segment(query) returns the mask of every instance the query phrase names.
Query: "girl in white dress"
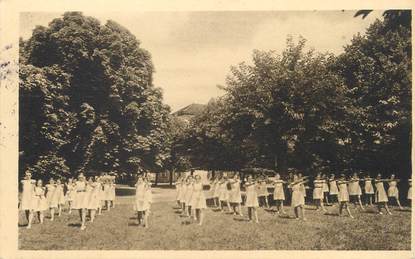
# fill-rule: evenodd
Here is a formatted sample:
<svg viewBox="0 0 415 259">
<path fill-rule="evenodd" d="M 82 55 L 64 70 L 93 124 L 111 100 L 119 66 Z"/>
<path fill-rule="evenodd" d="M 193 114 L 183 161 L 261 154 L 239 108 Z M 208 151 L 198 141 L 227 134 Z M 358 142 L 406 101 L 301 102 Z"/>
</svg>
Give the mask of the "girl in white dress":
<svg viewBox="0 0 415 259">
<path fill-rule="evenodd" d="M 57 197 L 53 197 L 53 199 L 57 201 L 58 211 L 58 215 L 60 218 L 62 211 L 62 209 L 65 204 L 64 186 L 61 182 L 61 180 L 59 179 L 57 179 L 56 184 L 56 188 L 54 194 Z"/>
<path fill-rule="evenodd" d="M 232 206 L 234 211 L 234 215 L 237 215 L 238 212 L 239 216 L 243 216 L 242 213 L 241 206 L 242 200 L 240 186 L 240 178 L 239 174 L 236 173 L 233 177 L 233 179 L 229 179 L 229 183 L 231 187 L 230 195 L 229 200 Z M 236 209 L 237 207 L 237 211 Z"/>
<path fill-rule="evenodd" d="M 182 181 L 181 190 L 182 188 L 181 193 L 180 200 L 182 208 L 182 215 L 186 215 L 186 196 L 188 185 L 187 183 L 190 181 L 189 177 L 184 177 Z"/>
<path fill-rule="evenodd" d="M 286 184 L 286 182 L 282 180 L 279 173 L 276 173 L 275 178 L 275 179 L 273 182 L 274 187 L 273 198 L 276 204 L 278 215 L 281 211 L 281 213 L 285 214 L 284 207 L 285 194 L 284 191 L 284 184 Z"/>
<path fill-rule="evenodd" d="M 147 183 L 142 175 L 139 175 L 135 187 L 136 185 L 135 205 L 134 207 L 137 212 L 137 215 L 138 225 L 144 224 L 142 225 L 147 228 L 148 226 L 148 211 L 150 207 L 150 198 L 148 190 L 151 186 Z"/>
<path fill-rule="evenodd" d="M 342 216 L 342 211 L 344 206 L 346 210 L 347 211 L 350 218 L 354 218 L 351 213 L 348 205 L 349 201 L 348 184 L 350 182 L 346 181 L 345 176 L 346 175 L 342 174 L 337 182 L 339 190 L 338 201 L 339 199 L 339 216 Z"/>
<path fill-rule="evenodd" d="M 267 187 L 267 178 L 265 177 L 259 177 L 257 181 L 257 190 L 259 202 L 261 204 L 265 204 L 266 208 L 269 208 L 268 197 L 269 195 Z"/>
<path fill-rule="evenodd" d="M 187 188 L 186 189 L 185 200 L 186 210 L 185 208 L 186 214 L 186 216 L 190 217 L 191 215 L 192 217 L 191 197 L 192 199 L 193 187 L 194 180 L 193 176 L 189 176 L 188 179 L 188 181 L 186 183 Z"/>
<path fill-rule="evenodd" d="M 73 208 L 79 210 L 79 213 L 81 221 L 81 228 L 79 229 L 83 230 L 86 229 L 86 217 L 88 206 L 88 201 L 89 201 L 86 194 L 87 184 L 85 177 L 82 173 L 78 176 L 78 180 L 75 183 L 75 187 L 76 193 L 74 201 Z"/>
<path fill-rule="evenodd" d="M 339 202 L 338 196 L 339 192 L 336 179 L 334 174 L 331 174 L 329 180 L 329 190 L 330 202 Z"/>
<path fill-rule="evenodd" d="M 223 208 L 223 204 L 224 202 L 227 206 L 229 213 L 231 210 L 231 209 L 229 201 L 229 191 L 227 186 L 228 182 L 228 180 L 226 176 L 222 176 L 222 177 L 219 182 L 219 205 L 220 211 L 224 212 Z"/>
<path fill-rule="evenodd" d="M 388 214 L 391 215 L 391 213 L 388 207 L 388 197 L 384 187 L 384 182 L 388 182 L 390 180 L 386 179 L 381 179 L 381 174 L 378 174 L 375 180 L 375 185 L 376 189 L 375 196 L 375 202 L 377 203 L 379 214 L 383 214 L 381 210 L 382 207 L 384 207 Z"/>
<path fill-rule="evenodd" d="M 361 200 L 362 191 L 360 185 L 360 181 L 359 177 L 357 173 L 353 173 L 352 177 L 349 179 L 349 183 L 348 188 L 350 199 L 354 198 L 353 199 L 353 202 L 357 207 L 356 202 L 357 201 L 362 211 L 363 210 L 364 210 Z"/>
<path fill-rule="evenodd" d="M 98 183 L 94 181 L 92 177 L 90 177 L 87 184 L 86 189 L 85 196 L 86 194 L 86 199 L 88 200 L 88 204 L 87 208 L 89 212 L 90 218 L 90 222 L 92 223 L 93 222 L 95 218 L 96 212 L 99 206 L 99 199 L 98 195 L 99 191 L 99 185 Z"/>
<path fill-rule="evenodd" d="M 325 213 L 326 211 L 325 207 L 324 209 L 324 204 L 323 200 L 324 196 L 323 190 L 323 186 L 325 182 L 325 180 L 321 179 L 321 175 L 319 174 L 318 173 L 314 181 L 313 198 L 314 201 L 316 205 L 316 209 L 318 210 L 321 208 Z"/>
<path fill-rule="evenodd" d="M 180 200 L 182 188 L 181 189 L 182 185 L 182 176 L 179 176 L 176 180 L 175 186 L 176 190 L 176 202 L 179 207 L 180 208 L 181 208 L 181 204 Z"/>
<path fill-rule="evenodd" d="M 403 211 L 399 198 L 399 191 L 397 185 L 400 180 L 395 178 L 395 176 L 393 173 L 390 177 L 389 181 L 388 196 L 390 200 L 395 200 L 401 211 L 402 209 Z"/>
<path fill-rule="evenodd" d="M 204 194 L 203 187 L 201 180 L 201 176 L 196 174 L 195 178 L 195 182 L 193 185 L 192 200 L 191 205 L 194 211 L 194 218 L 196 222 L 200 225 L 202 225 L 204 217 L 204 212 L 202 211 L 207 208 L 206 199 Z"/>
<path fill-rule="evenodd" d="M 412 182 L 411 177 L 409 180 L 408 178 L 409 190 L 408 188 L 407 199 L 409 200 L 409 204 L 411 207 L 412 193 Z"/>
<path fill-rule="evenodd" d="M 364 194 L 365 196 L 366 206 L 368 205 L 372 206 L 373 205 L 374 195 L 375 194 L 373 184 L 372 185 L 373 177 L 372 179 L 368 173 L 364 179 Z"/>
<path fill-rule="evenodd" d="M 33 204 L 33 212 L 38 214 L 40 224 L 43 224 L 44 220 L 44 213 L 48 208 L 47 200 L 45 196 L 45 187 L 44 189 L 42 180 L 38 180 L 34 189 Z M 30 220 L 28 227 L 29 228 L 30 228 L 31 222 Z"/>
<path fill-rule="evenodd" d="M 50 215 L 51 219 L 49 220 L 53 221 L 54 219 L 55 211 L 55 207 L 57 210 L 58 204 L 57 195 L 55 194 L 56 186 L 55 182 L 53 178 L 50 178 L 49 183 L 50 184 L 46 184 L 46 197 L 49 209 L 50 209 Z"/>
<path fill-rule="evenodd" d="M 331 205 L 329 201 L 329 189 L 328 180 L 325 174 L 322 174 L 321 178 L 324 182 L 323 183 L 323 195 L 324 201 L 327 205 Z"/>
<path fill-rule="evenodd" d="M 305 204 L 305 199 L 303 191 L 300 186 L 309 181 L 304 178 L 299 178 L 298 175 L 294 175 L 293 182 L 290 183 L 291 188 L 292 190 L 291 205 L 294 209 L 294 213 L 297 220 L 300 219 L 300 213 L 304 221 L 306 220 L 305 216 L 305 212 L 304 208 Z"/>
<path fill-rule="evenodd" d="M 33 219 L 33 212 L 32 214 L 33 206 L 33 198 L 35 185 L 36 181 L 32 179 L 31 178 L 32 174 L 28 171 L 25 171 L 25 176 L 23 180 L 21 180 L 22 188 L 23 188 L 21 198 L 19 209 L 25 212 L 26 220 L 29 222 L 27 226 L 30 228 L 32 219 Z"/>
<path fill-rule="evenodd" d="M 151 204 L 153 203 L 152 196 L 151 179 L 149 174 L 147 174 L 144 179 L 144 180 L 146 183 L 148 187 L 146 193 L 146 199 L 147 199 L 149 203 L 149 207 L 147 213 L 149 216 L 151 212 Z"/>
<path fill-rule="evenodd" d="M 246 190 L 246 201 L 245 205 L 248 209 L 248 216 L 249 222 L 252 222 L 253 214 L 255 217 L 255 223 L 259 223 L 257 212 L 257 208 L 259 207 L 258 198 L 258 196 L 256 192 L 257 188 L 256 187 L 256 183 L 253 179 L 252 175 L 249 175 L 244 185 Z"/>
<path fill-rule="evenodd" d="M 111 185 L 109 177 L 106 175 L 104 175 L 104 179 L 103 180 L 104 182 L 103 187 L 104 193 L 104 197 L 105 207 L 107 211 L 110 211 L 111 207 Z"/>
<path fill-rule="evenodd" d="M 115 201 L 116 191 L 115 193 L 116 187 L 115 180 L 115 176 L 110 176 L 110 183 L 109 198 L 111 206 L 111 208 L 115 208 Z"/>
<path fill-rule="evenodd" d="M 220 203 L 219 199 L 220 189 L 219 180 L 219 176 L 216 176 L 212 183 L 213 193 L 212 197 L 213 196 L 214 205 L 217 209 L 219 207 L 219 203 Z"/>
<path fill-rule="evenodd" d="M 67 213 L 71 214 L 72 210 L 72 207 L 75 195 L 76 195 L 75 185 L 73 181 L 73 178 L 69 178 L 67 183 L 66 184 L 66 190 L 67 188 L 66 195 L 66 199 L 68 203 L 68 208 L 69 212 Z"/>
<path fill-rule="evenodd" d="M 95 176 L 94 181 L 96 185 L 97 199 L 97 210 L 96 215 L 101 215 L 102 213 L 102 209 L 104 197 L 103 198 L 104 194 L 102 185 L 102 181 L 100 176 Z"/>
</svg>

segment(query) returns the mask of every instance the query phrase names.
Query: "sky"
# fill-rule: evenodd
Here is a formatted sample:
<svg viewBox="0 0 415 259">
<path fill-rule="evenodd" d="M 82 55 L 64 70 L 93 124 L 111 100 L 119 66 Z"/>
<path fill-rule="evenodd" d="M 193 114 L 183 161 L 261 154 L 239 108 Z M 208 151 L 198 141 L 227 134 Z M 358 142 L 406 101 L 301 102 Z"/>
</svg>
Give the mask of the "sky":
<svg viewBox="0 0 415 259">
<path fill-rule="evenodd" d="M 363 34 L 370 24 L 381 17 L 382 11 L 376 11 L 364 19 L 352 17 L 356 11 L 264 11 L 225 11 L 221 12 L 128 12 L 98 13 L 84 12 L 84 15 L 96 17 L 103 23 L 109 20 L 113 20 L 125 27 L 139 39 L 142 47 L 150 52 L 155 67 L 154 84 L 163 89 L 164 101 L 175 111 L 192 103 L 207 103 L 211 98 L 224 94 L 216 85 L 224 85 L 226 77 L 230 71 L 230 67 L 244 61 L 250 62 L 253 49 L 264 50 L 274 50 L 281 53 L 285 47 L 288 34 L 297 39 L 299 34 L 307 40 L 306 46 L 321 52 L 327 52 L 338 54 L 342 52 L 345 45 L 349 43 L 353 36 L 358 33 Z M 47 13 L 21 13 L 20 20 L 20 36 L 24 39 L 28 39 L 36 25 L 47 26 L 54 18 L 61 17 L 63 13 Z"/>
</svg>

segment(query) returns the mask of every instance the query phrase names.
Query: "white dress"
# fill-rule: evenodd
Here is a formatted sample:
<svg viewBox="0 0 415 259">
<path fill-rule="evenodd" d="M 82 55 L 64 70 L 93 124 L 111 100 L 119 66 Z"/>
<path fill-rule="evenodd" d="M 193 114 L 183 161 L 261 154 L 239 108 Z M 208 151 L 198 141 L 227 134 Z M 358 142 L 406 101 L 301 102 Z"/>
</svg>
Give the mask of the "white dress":
<svg viewBox="0 0 415 259">
<path fill-rule="evenodd" d="M 229 199 L 229 192 L 227 188 L 227 182 L 220 182 L 219 185 L 219 200 L 222 201 L 228 201 Z"/>
<path fill-rule="evenodd" d="M 372 183 L 372 179 L 365 179 L 365 184 L 364 186 L 365 194 L 374 194 L 375 192 L 374 193 L 374 188 Z"/>
<path fill-rule="evenodd" d="M 231 189 L 229 197 L 229 202 L 234 203 L 242 203 L 242 198 L 240 188 L 240 181 L 238 180 L 234 181 L 231 181 L 230 183 L 231 185 Z"/>
<path fill-rule="evenodd" d="M 53 194 L 53 198 L 52 199 L 58 203 L 56 204 L 63 205 L 65 204 L 65 198 L 63 189 L 63 185 L 61 184 L 57 184 L 55 190 Z"/>
<path fill-rule="evenodd" d="M 316 180 L 314 181 L 313 198 L 315 200 L 322 200 L 323 198 L 323 185 L 325 181 L 323 180 Z"/>
<path fill-rule="evenodd" d="M 109 199 L 110 201 L 114 201 L 115 200 L 116 192 L 115 194 L 116 185 L 115 183 L 111 183 L 110 185 L 109 194 Z"/>
<path fill-rule="evenodd" d="M 29 210 L 33 209 L 33 202 L 34 190 L 34 186 L 35 180 L 22 180 L 23 188 L 20 205 L 19 209 L 22 210 Z"/>
<path fill-rule="evenodd" d="M 181 188 L 181 192 L 180 201 L 181 203 L 185 203 L 186 201 L 187 185 L 185 182 L 183 182 Z"/>
<path fill-rule="evenodd" d="M 375 202 L 378 203 L 384 202 L 388 202 L 388 197 L 384 188 L 384 185 L 382 181 L 377 181 L 375 180 L 376 193 L 375 194 Z"/>
<path fill-rule="evenodd" d="M 178 183 L 177 181 L 175 185 L 176 189 L 176 201 L 180 201 L 181 191 L 181 185 L 182 185 L 180 181 L 178 181 Z"/>
<path fill-rule="evenodd" d="M 207 208 L 206 201 L 206 199 L 203 191 L 203 187 L 202 183 L 195 183 L 194 182 L 193 187 L 191 202 L 191 207 L 195 209 L 202 209 Z"/>
<path fill-rule="evenodd" d="M 359 183 L 359 179 L 357 179 L 353 178 L 349 183 L 349 195 L 352 196 L 361 195 L 362 193 Z"/>
<path fill-rule="evenodd" d="M 412 199 L 412 183 L 411 178 L 409 181 L 408 179 L 409 185 L 409 187 L 407 195 L 407 199 L 410 200 Z"/>
<path fill-rule="evenodd" d="M 323 193 L 329 192 L 329 188 L 327 180 L 322 180 L 323 182 Z"/>
<path fill-rule="evenodd" d="M 56 187 L 54 184 L 47 184 L 46 187 L 47 192 L 46 193 L 46 197 L 49 208 L 57 208 L 58 206 L 58 202 L 57 198 L 58 198 L 56 194 L 55 195 Z"/>
<path fill-rule="evenodd" d="M 215 180 L 213 184 L 213 198 L 219 198 L 220 192 L 220 186 L 219 181 Z"/>
<path fill-rule="evenodd" d="M 99 189 L 100 185 L 97 183 L 91 183 L 93 184 L 88 184 L 87 188 L 86 195 L 88 195 L 88 209 L 98 209 L 100 203 L 99 196 Z"/>
<path fill-rule="evenodd" d="M 296 207 L 305 204 L 304 193 L 301 187 L 301 186 L 305 186 L 301 183 L 297 183 L 297 184 L 292 185 L 292 190 L 291 205 L 292 207 Z"/>
<path fill-rule="evenodd" d="M 337 195 L 339 194 L 339 190 L 337 185 L 337 181 L 335 180 L 329 180 L 329 190 L 330 188 L 329 194 L 332 195 Z"/>
<path fill-rule="evenodd" d="M 338 198 L 339 202 L 348 202 L 349 200 L 349 196 L 347 183 L 343 181 L 338 181 L 339 193 L 339 194 Z"/>
<path fill-rule="evenodd" d="M 75 186 L 75 184 L 71 183 L 72 184 L 67 184 L 67 191 L 65 197 L 66 195 L 66 200 L 69 201 L 73 201 L 75 197 L 76 193 Z"/>
<path fill-rule="evenodd" d="M 48 209 L 48 205 L 47 200 L 45 196 L 45 188 L 36 186 L 34 189 L 33 204 L 33 209 L 35 212 L 39 212 L 44 211 Z"/>
<path fill-rule="evenodd" d="M 245 206 L 248 207 L 259 207 L 258 198 L 258 196 L 256 190 L 256 184 L 253 184 L 246 186 L 246 201 Z"/>
<path fill-rule="evenodd" d="M 75 198 L 73 204 L 73 209 L 87 209 L 88 207 L 88 200 L 86 197 L 86 182 L 84 181 L 76 181 L 75 185 L 75 189 L 76 193 Z"/>
<path fill-rule="evenodd" d="M 148 192 L 148 185 L 144 183 L 141 183 L 137 185 L 136 186 L 135 205 L 134 208 L 136 211 L 145 211 L 149 210 L 150 206 L 150 202 Z"/>
<path fill-rule="evenodd" d="M 285 200 L 285 195 L 283 187 L 283 180 L 275 180 L 274 182 L 274 186 L 273 199 L 276 200 Z"/>
<path fill-rule="evenodd" d="M 390 181 L 389 184 L 388 193 L 388 197 L 393 197 L 398 199 L 399 195 L 399 191 L 397 187 L 397 181 Z"/>
<path fill-rule="evenodd" d="M 111 199 L 111 187 L 109 183 L 104 183 L 103 187 L 104 191 L 104 200 L 106 201 L 110 201 Z"/>
<path fill-rule="evenodd" d="M 193 184 L 191 183 L 189 184 L 185 184 L 187 185 L 185 197 L 185 203 L 187 206 L 191 206 L 191 201 L 193 190 Z"/>
</svg>

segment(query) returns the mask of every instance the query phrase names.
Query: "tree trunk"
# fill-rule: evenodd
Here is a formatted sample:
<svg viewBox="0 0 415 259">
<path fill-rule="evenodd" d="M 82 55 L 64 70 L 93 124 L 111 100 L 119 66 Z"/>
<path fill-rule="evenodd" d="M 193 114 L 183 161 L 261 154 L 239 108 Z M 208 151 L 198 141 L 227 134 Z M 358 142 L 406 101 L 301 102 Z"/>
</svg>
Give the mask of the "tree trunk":
<svg viewBox="0 0 415 259">
<path fill-rule="evenodd" d="M 288 145 L 286 141 L 285 140 L 281 140 L 277 146 L 275 152 L 275 158 L 274 156 L 275 161 L 274 161 L 277 172 L 282 173 L 286 173 L 288 168 L 287 167 L 287 157 Z"/>
<path fill-rule="evenodd" d="M 173 184 L 173 180 L 174 170 L 171 170 L 169 171 L 170 175 L 170 186 L 174 185 Z"/>
<path fill-rule="evenodd" d="M 159 179 L 159 173 L 156 173 L 154 186 L 157 186 Z"/>
</svg>

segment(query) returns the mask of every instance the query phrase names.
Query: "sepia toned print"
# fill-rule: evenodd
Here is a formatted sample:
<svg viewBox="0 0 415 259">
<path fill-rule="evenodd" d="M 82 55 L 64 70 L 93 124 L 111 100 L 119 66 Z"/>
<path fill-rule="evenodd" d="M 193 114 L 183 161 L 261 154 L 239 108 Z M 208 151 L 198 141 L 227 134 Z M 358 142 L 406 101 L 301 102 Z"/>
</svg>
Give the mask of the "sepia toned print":
<svg viewBox="0 0 415 259">
<path fill-rule="evenodd" d="M 19 187 L 18 246 L 20 250 L 411 250 L 411 103 L 412 67 L 411 10 L 266 11 L 87 13 L 80 12 L 46 13 L 27 12 L 20 14 L 19 83 Z"/>
</svg>

